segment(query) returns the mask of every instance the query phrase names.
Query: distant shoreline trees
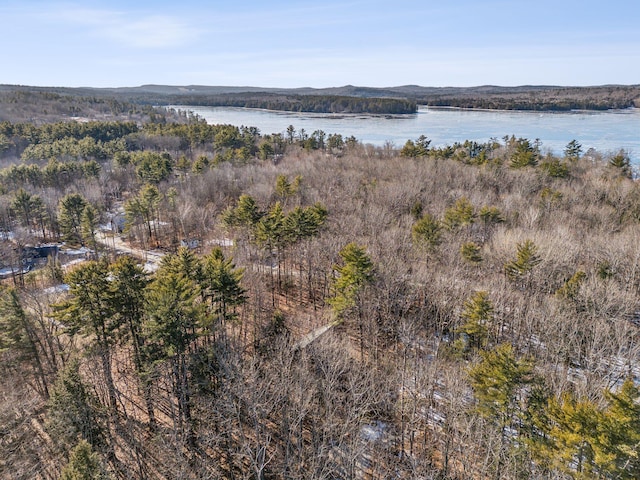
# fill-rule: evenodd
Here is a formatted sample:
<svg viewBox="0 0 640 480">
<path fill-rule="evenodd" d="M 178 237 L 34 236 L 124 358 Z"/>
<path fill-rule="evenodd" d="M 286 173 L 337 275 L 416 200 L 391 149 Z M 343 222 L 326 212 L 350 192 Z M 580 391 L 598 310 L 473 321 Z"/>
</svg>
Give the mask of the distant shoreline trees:
<svg viewBox="0 0 640 480">
<path fill-rule="evenodd" d="M 288 95 L 266 94 L 226 94 L 213 96 L 206 95 L 171 97 L 175 102 L 186 105 L 199 106 L 219 106 L 238 107 L 297 112 L 346 114 L 351 113 L 384 114 L 412 114 L 417 112 L 417 103 L 413 100 L 393 98 L 383 98 L 324 95 Z M 165 105 L 166 99 L 161 102 Z"/>
</svg>

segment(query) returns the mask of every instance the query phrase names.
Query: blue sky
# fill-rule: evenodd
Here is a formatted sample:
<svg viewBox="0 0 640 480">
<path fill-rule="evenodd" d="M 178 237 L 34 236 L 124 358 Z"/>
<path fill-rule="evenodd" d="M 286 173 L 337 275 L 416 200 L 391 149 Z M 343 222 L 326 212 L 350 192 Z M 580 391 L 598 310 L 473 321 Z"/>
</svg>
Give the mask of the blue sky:
<svg viewBox="0 0 640 480">
<path fill-rule="evenodd" d="M 328 87 L 348 84 L 379 87 L 412 84 L 427 86 L 520 85 L 587 85 L 640 83 L 640 2 L 636 0 L 545 0 L 335 1 L 276 1 L 121 0 L 58 1 L 0 0 L 0 21 L 3 43 L 0 49 L 0 83 L 32 85 L 114 87 L 148 84 L 191 85 L 246 85 L 272 87 Z"/>
</svg>

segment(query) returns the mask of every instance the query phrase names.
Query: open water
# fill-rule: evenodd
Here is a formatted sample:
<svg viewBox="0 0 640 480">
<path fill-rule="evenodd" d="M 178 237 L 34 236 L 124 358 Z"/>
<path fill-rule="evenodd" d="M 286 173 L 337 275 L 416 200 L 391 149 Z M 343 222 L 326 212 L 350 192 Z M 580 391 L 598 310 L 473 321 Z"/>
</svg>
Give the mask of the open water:
<svg viewBox="0 0 640 480">
<path fill-rule="evenodd" d="M 536 112 L 471 110 L 448 108 L 420 107 L 416 114 L 391 116 L 379 115 L 346 115 L 299 113 L 228 107 L 179 106 L 173 108 L 192 111 L 211 124 L 229 124 L 240 126 L 257 127 L 262 134 L 284 133 L 289 125 L 293 125 L 298 133 L 303 128 L 308 135 L 318 129 L 328 134 L 340 134 L 344 137 L 354 136 L 361 142 L 381 146 L 388 142 L 400 148 L 409 139 L 414 140 L 423 135 L 432 140 L 432 146 L 443 146 L 467 140 L 486 142 L 493 138 L 500 140 L 507 135 L 541 141 L 541 150 L 560 154 L 571 140 L 578 140 L 585 152 L 592 148 L 603 154 L 616 153 L 622 149 L 626 150 L 634 164 L 640 165 L 640 109 L 612 110 L 608 111 Z"/>
</svg>

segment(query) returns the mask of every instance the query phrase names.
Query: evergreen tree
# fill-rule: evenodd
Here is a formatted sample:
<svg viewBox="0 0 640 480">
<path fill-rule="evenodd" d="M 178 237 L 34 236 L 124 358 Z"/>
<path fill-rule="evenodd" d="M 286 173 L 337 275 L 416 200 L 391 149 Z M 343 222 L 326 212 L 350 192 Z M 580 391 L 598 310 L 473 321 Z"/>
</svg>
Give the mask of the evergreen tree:
<svg viewBox="0 0 640 480">
<path fill-rule="evenodd" d="M 337 154 L 343 150 L 345 143 L 342 135 L 338 134 L 330 134 L 327 138 L 326 144 L 327 148 L 332 154 Z"/>
<path fill-rule="evenodd" d="M 287 140 L 290 145 L 293 144 L 296 132 L 295 128 L 293 125 L 289 125 L 286 130 L 287 138 Z"/>
<path fill-rule="evenodd" d="M 474 207 L 466 197 L 462 197 L 456 201 L 454 205 L 446 210 L 444 214 L 443 224 L 449 229 L 453 230 L 462 226 L 472 224 L 475 219 Z"/>
<path fill-rule="evenodd" d="M 540 163 L 540 169 L 546 172 L 550 177 L 555 178 L 564 178 L 568 177 L 569 173 L 569 167 L 565 162 L 561 162 L 558 158 L 554 158 L 549 155 L 544 161 Z"/>
<path fill-rule="evenodd" d="M 629 178 L 633 178 L 633 171 L 630 158 L 628 154 L 623 150 L 622 150 L 613 156 L 609 159 L 609 165 L 618 171 L 624 177 Z"/>
<path fill-rule="evenodd" d="M 410 209 L 410 213 L 412 217 L 415 221 L 419 220 L 422 217 L 424 208 L 422 203 L 420 200 L 416 200 L 413 204 Z"/>
<path fill-rule="evenodd" d="M 173 170 L 173 161 L 170 154 L 165 152 L 161 154 L 152 152 L 136 152 L 132 159 L 136 167 L 136 173 L 143 182 L 157 185 L 160 182 L 168 179 Z"/>
<path fill-rule="evenodd" d="M 549 417 L 552 424 L 548 434 L 550 439 L 550 448 L 546 454 L 550 463 L 563 472 L 568 474 L 575 478 L 584 479 L 594 478 L 597 474 L 595 459 L 594 443 L 596 442 L 598 425 L 602 420 L 602 414 L 592 401 L 586 400 L 577 400 L 571 393 L 565 393 L 559 401 L 552 398 L 549 402 Z"/>
<path fill-rule="evenodd" d="M 262 160 L 266 160 L 270 158 L 274 155 L 274 149 L 272 145 L 269 141 L 265 141 L 259 145 L 258 150 L 258 157 Z"/>
<path fill-rule="evenodd" d="M 180 269 L 182 261 L 174 256 L 165 256 L 163 261 L 153 280 L 146 289 L 146 309 L 145 335 L 149 342 L 148 351 L 155 362 L 168 362 L 173 377 L 174 391 L 178 404 L 179 414 L 176 419 L 178 428 L 186 427 L 187 439 L 190 443 L 193 439 L 189 376 L 189 363 L 188 352 L 197 335 L 198 329 L 204 322 L 204 313 L 200 301 L 200 289 L 197 283 L 185 275 Z"/>
<path fill-rule="evenodd" d="M 477 400 L 477 410 L 480 415 L 494 423 L 504 435 L 504 429 L 514 422 L 516 413 L 520 411 L 523 406 L 523 388 L 533 382 L 533 366 L 529 361 L 517 359 L 513 348 L 510 344 L 503 344 L 490 351 L 480 351 L 481 362 L 473 366 L 469 371 L 472 387 Z M 488 313 L 485 306 L 479 310 Z"/>
<path fill-rule="evenodd" d="M 369 283 L 373 280 L 374 265 L 366 252 L 365 248 L 354 243 L 350 243 L 343 248 L 339 253 L 342 260 L 342 265 L 338 265 L 333 268 L 339 273 L 333 283 L 333 297 L 329 299 L 329 303 L 332 305 L 335 316 L 339 319 L 343 318 L 347 313 L 358 305 L 358 296 L 361 290 Z"/>
<path fill-rule="evenodd" d="M 407 140 L 407 141 L 401 150 L 400 155 L 406 157 L 423 157 L 429 155 L 429 146 L 431 142 L 425 135 L 421 135 L 415 142 L 411 140 Z"/>
<path fill-rule="evenodd" d="M 111 276 L 110 287 L 111 301 L 114 307 L 116 318 L 116 324 L 124 326 L 119 331 L 119 340 L 128 342 L 132 347 L 135 370 L 140 380 L 144 396 L 151 429 L 155 429 L 156 425 L 151 388 L 150 373 L 151 367 L 147 353 L 144 333 L 145 297 L 145 291 L 149 281 L 147 273 L 131 257 L 122 256 L 108 268 Z"/>
<path fill-rule="evenodd" d="M 479 264 L 483 259 L 481 253 L 481 247 L 474 242 L 466 242 L 461 245 L 460 252 L 463 259 L 467 262 L 471 264 Z"/>
<path fill-rule="evenodd" d="M 306 238 L 310 238 L 317 235 L 326 220 L 328 214 L 326 209 L 321 203 L 316 203 L 315 205 L 303 208 L 298 206 L 289 212 L 284 219 L 284 227 L 287 237 L 292 243 L 296 243 Z"/>
<path fill-rule="evenodd" d="M 103 449 L 106 444 L 104 418 L 101 413 L 98 401 L 82 380 L 79 370 L 79 362 L 73 358 L 60 373 L 54 385 L 47 405 L 48 409 L 45 425 L 47 431 L 51 437 L 56 439 L 56 446 L 66 452 L 77 442 L 78 438 L 84 439 L 96 449 Z"/>
<path fill-rule="evenodd" d="M 584 282 L 586 278 L 586 273 L 582 271 L 577 271 L 570 279 L 565 282 L 563 286 L 559 288 L 556 292 L 556 296 L 570 301 L 576 299 L 579 292 L 581 286 Z"/>
<path fill-rule="evenodd" d="M 47 376 L 43 359 L 41 339 L 38 334 L 38 330 L 30 315 L 26 312 L 21 303 L 16 290 L 12 288 L 6 288 L 0 285 L 0 354 L 6 351 L 13 351 L 15 357 L 9 357 L 3 361 L 8 363 L 12 358 L 17 362 L 27 362 L 33 365 L 35 373 L 38 391 L 45 397 L 49 396 Z"/>
<path fill-rule="evenodd" d="M 113 300 L 108 264 L 103 261 L 90 261 L 77 266 L 65 276 L 65 281 L 69 286 L 70 295 L 68 299 L 53 306 L 54 310 L 54 317 L 66 326 L 71 334 L 80 334 L 88 338 L 100 357 L 104 376 L 107 386 L 110 406 L 115 410 L 117 406 L 117 393 L 113 379 L 111 365 L 112 346 L 116 342 L 118 330 L 121 326 Z"/>
<path fill-rule="evenodd" d="M 517 169 L 532 166 L 536 166 L 538 162 L 538 150 L 536 146 L 531 144 L 529 140 L 524 138 L 520 138 L 513 141 L 516 150 L 511 154 L 510 165 L 511 167 Z"/>
<path fill-rule="evenodd" d="M 505 272 L 508 278 L 515 281 L 521 279 L 525 276 L 530 273 L 533 268 L 539 264 L 542 260 L 538 254 L 536 245 L 530 240 L 526 240 L 523 242 L 517 244 L 517 249 L 516 258 L 510 261 L 505 264 Z"/>
<path fill-rule="evenodd" d="M 582 146 L 577 140 L 573 139 L 565 146 L 564 153 L 566 158 L 571 161 L 576 161 L 579 159 L 582 152 Z"/>
<path fill-rule="evenodd" d="M 146 184 L 135 197 L 132 197 L 126 201 L 124 206 L 126 221 L 126 229 L 129 230 L 132 226 L 143 224 L 146 226 L 147 235 L 149 240 L 155 238 L 157 243 L 157 229 L 155 228 L 158 218 L 158 207 L 162 199 L 162 196 L 156 185 Z"/>
<path fill-rule="evenodd" d="M 433 251 L 442 241 L 442 226 L 441 222 L 431 215 L 427 213 L 422 216 L 422 218 L 415 223 L 412 228 L 412 237 L 415 244 L 421 247 L 425 248 L 429 251 Z"/>
<path fill-rule="evenodd" d="M 222 220 L 225 225 L 229 227 L 238 227 L 253 228 L 264 214 L 259 208 L 254 199 L 250 195 L 242 194 L 239 198 L 235 207 L 228 207 L 222 214 Z"/>
<path fill-rule="evenodd" d="M 219 317 L 223 323 L 235 317 L 235 308 L 245 303 L 246 299 L 245 290 L 241 285 L 244 269 L 235 267 L 232 258 L 226 259 L 221 249 L 217 247 L 208 255 L 203 258 L 203 284 L 204 294 L 213 308 L 213 313 Z"/>
<path fill-rule="evenodd" d="M 70 454 L 68 463 L 62 470 L 61 475 L 59 480 L 107 480 L 111 477 L 107 473 L 102 463 L 98 454 L 92 450 L 91 444 L 82 439 L 73 449 Z"/>
<path fill-rule="evenodd" d="M 269 251 L 278 250 L 283 246 L 286 240 L 286 236 L 284 228 L 284 214 L 280 202 L 276 202 L 262 218 L 255 224 L 254 233 L 255 241 Z"/>
<path fill-rule="evenodd" d="M 98 227 L 99 219 L 97 209 L 90 204 L 87 204 L 82 213 L 81 220 L 81 232 L 84 243 L 97 254 L 98 244 L 96 237 L 96 231 Z"/>
<path fill-rule="evenodd" d="M 193 282 L 196 287 L 200 285 L 203 279 L 203 265 L 201 259 L 190 249 L 186 247 L 179 247 L 177 251 L 174 255 L 169 255 L 162 258 L 162 272 L 171 272 L 183 277 L 188 280 Z"/>
<path fill-rule="evenodd" d="M 505 220 L 503 216 L 501 211 L 496 207 L 486 206 L 482 206 L 478 214 L 483 223 L 487 226 L 493 224 L 503 223 Z"/>
<path fill-rule="evenodd" d="M 210 163 L 209 158 L 205 155 L 200 155 L 193 163 L 191 170 L 193 174 L 202 174 L 209 167 Z"/>
<path fill-rule="evenodd" d="M 639 453 L 640 443 L 640 390 L 634 385 L 633 380 L 626 380 L 617 393 L 610 390 L 603 392 L 608 402 L 607 408 L 599 408 L 593 401 L 586 399 L 578 399 L 570 392 L 564 393 L 559 400 L 551 398 L 548 402 L 546 419 L 537 422 L 537 429 L 544 433 L 545 439 L 533 446 L 536 458 L 544 465 L 552 466 L 573 478 L 582 479 L 599 478 L 622 479 L 639 479 L 640 469 Z"/>
<path fill-rule="evenodd" d="M 12 211 L 18 218 L 21 224 L 26 228 L 33 232 L 40 229 L 44 239 L 45 235 L 45 227 L 44 222 L 45 208 L 42 199 L 37 195 L 33 195 L 20 188 L 16 193 L 11 203 L 10 207 Z"/>
<path fill-rule="evenodd" d="M 63 237 L 67 241 L 71 243 L 82 243 L 81 227 L 82 223 L 82 215 L 87 203 L 85 199 L 79 194 L 76 193 L 67 195 L 60 200 L 58 211 L 58 220 Z"/>
<path fill-rule="evenodd" d="M 149 282 L 147 273 L 130 256 L 122 256 L 109 267 L 111 278 L 110 284 L 111 294 L 111 301 L 115 307 L 115 313 L 117 317 L 116 324 L 121 325 L 126 325 L 127 329 L 122 329 L 120 333 L 121 339 L 128 339 L 132 344 L 134 351 L 134 359 L 138 372 L 142 367 L 142 349 L 144 345 L 144 340 L 142 336 L 142 328 L 144 316 L 144 292 Z"/>
<path fill-rule="evenodd" d="M 477 401 L 476 410 L 480 416 L 486 419 L 500 433 L 500 444 L 499 449 L 496 453 L 497 460 L 495 470 L 497 479 L 501 471 L 505 456 L 510 448 L 514 446 L 512 431 L 518 430 L 524 426 L 523 418 L 527 417 L 527 388 L 536 381 L 533 375 L 533 366 L 530 361 L 517 358 L 511 344 L 503 344 L 490 351 L 480 351 L 481 361 L 470 368 L 469 373 L 472 388 Z"/>
<path fill-rule="evenodd" d="M 465 350 L 469 349 L 475 351 L 486 346 L 488 335 L 488 326 L 492 322 L 493 318 L 494 309 L 487 292 L 483 291 L 478 291 L 469 299 L 464 304 L 461 316 L 467 321 L 457 330 L 457 334 L 464 335 Z"/>
<path fill-rule="evenodd" d="M 275 192 L 278 197 L 283 201 L 290 197 L 294 195 L 298 192 L 302 179 L 299 175 L 295 178 L 293 183 L 290 182 L 286 175 L 281 174 L 277 176 L 276 181 Z"/>
<path fill-rule="evenodd" d="M 634 383 L 632 379 L 627 379 L 617 393 L 607 389 L 604 394 L 609 403 L 597 427 L 598 433 L 594 446 L 595 454 L 595 462 L 598 466 L 601 473 L 608 478 L 612 478 L 628 480 L 640 478 L 640 389 Z"/>
</svg>

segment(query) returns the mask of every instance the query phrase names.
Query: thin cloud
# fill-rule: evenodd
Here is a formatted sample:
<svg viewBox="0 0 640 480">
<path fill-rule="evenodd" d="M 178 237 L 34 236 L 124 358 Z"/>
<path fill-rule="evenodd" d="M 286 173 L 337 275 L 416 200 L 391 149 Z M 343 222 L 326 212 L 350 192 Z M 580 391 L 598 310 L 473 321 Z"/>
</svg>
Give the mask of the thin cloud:
<svg viewBox="0 0 640 480">
<path fill-rule="evenodd" d="M 152 16 L 137 21 L 129 22 L 123 22 L 116 25 L 109 25 L 104 27 L 100 32 L 105 36 L 126 45 L 139 48 L 161 48 L 178 46 L 182 46 L 190 43 L 196 39 L 198 35 L 196 31 L 188 25 L 170 17 L 164 16 Z"/>
<path fill-rule="evenodd" d="M 130 48 L 145 48 L 152 49 L 184 46 L 193 42 L 200 36 L 200 30 L 181 19 L 167 15 L 147 15 L 141 14 L 133 15 L 118 11 L 99 9 L 89 9 L 76 7 L 64 6 L 50 15 L 58 21 L 65 22 L 77 28 L 83 28 L 91 36 L 108 40 Z"/>
</svg>

